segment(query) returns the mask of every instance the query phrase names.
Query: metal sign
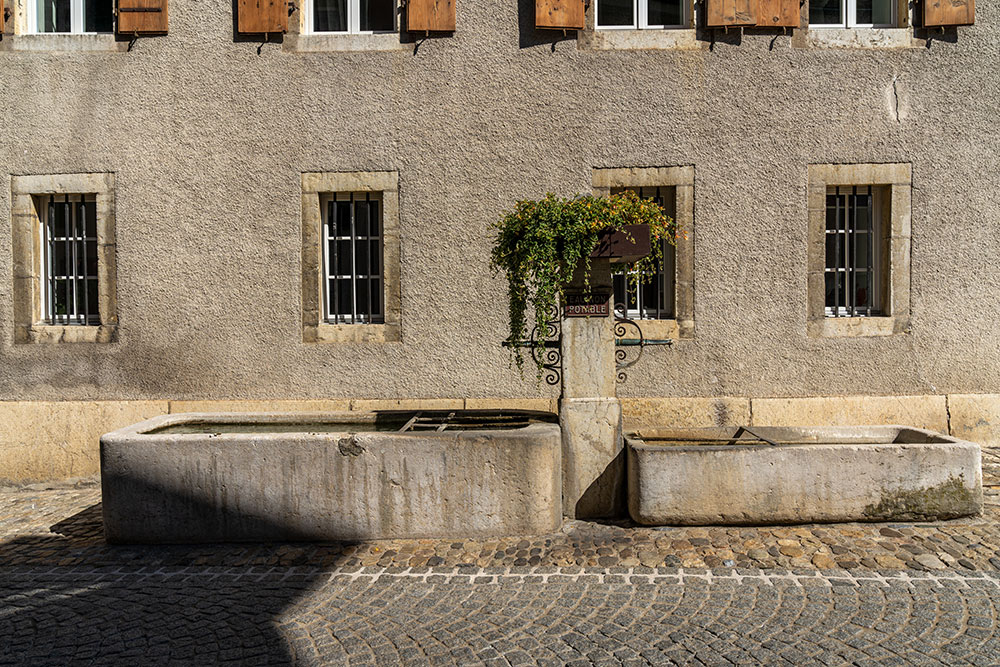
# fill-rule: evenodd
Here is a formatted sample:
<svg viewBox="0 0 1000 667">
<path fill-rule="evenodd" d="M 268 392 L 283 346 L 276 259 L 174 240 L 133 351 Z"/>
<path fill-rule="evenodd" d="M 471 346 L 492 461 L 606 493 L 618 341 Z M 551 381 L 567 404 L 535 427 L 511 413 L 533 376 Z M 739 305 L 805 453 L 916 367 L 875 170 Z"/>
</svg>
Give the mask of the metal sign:
<svg viewBox="0 0 1000 667">
<path fill-rule="evenodd" d="M 610 314 L 609 305 L 609 293 L 589 292 L 591 293 L 576 293 L 564 295 L 564 317 L 605 317 Z"/>
</svg>

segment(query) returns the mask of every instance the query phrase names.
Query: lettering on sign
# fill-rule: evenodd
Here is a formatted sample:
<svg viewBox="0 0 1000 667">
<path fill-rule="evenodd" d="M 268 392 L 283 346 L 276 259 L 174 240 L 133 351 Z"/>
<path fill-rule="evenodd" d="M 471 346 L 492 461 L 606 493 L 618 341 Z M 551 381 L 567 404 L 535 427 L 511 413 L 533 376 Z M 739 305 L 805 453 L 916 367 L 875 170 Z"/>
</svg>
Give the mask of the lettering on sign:
<svg viewBox="0 0 1000 667">
<path fill-rule="evenodd" d="M 564 317 L 604 317 L 609 315 L 609 293 L 592 293 L 586 293 L 564 294 Z"/>
</svg>

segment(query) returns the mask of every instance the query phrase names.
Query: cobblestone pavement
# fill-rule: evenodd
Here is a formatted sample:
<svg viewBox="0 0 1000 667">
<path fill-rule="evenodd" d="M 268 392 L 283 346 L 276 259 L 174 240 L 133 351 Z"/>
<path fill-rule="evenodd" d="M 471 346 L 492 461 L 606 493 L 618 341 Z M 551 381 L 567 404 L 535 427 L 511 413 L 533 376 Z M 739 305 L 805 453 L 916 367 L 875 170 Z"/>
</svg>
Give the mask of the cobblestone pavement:
<svg viewBox="0 0 1000 667">
<path fill-rule="evenodd" d="M 236 664 L 732 664 L 1000 664 L 1000 503 L 1000 455 L 984 451 L 987 509 L 982 517 L 937 523 L 812 525 L 791 527 L 692 528 L 657 529 L 569 521 L 558 534 L 498 540 L 417 540 L 315 545 L 211 545 L 113 548 L 101 540 L 100 489 L 94 484 L 0 490 L 0 664 L 204 664 L 230 661 Z"/>
</svg>

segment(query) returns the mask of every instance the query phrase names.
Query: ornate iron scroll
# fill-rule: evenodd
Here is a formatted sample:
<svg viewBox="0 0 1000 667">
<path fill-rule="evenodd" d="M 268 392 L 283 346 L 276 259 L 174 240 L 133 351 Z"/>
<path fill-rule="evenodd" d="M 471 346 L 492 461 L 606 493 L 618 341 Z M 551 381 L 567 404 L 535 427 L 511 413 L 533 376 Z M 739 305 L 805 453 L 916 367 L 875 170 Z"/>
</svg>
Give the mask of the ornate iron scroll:
<svg viewBox="0 0 1000 667">
<path fill-rule="evenodd" d="M 659 340 L 652 340 L 646 339 L 639 324 L 634 320 L 628 317 L 626 305 L 622 303 L 616 303 L 614 307 L 615 318 L 614 331 L 616 348 L 615 353 L 617 378 L 616 383 L 623 384 L 627 379 L 626 369 L 634 365 L 642 357 L 643 349 L 648 345 L 663 345 L 672 346 L 673 340 L 669 339 Z M 637 347 L 638 351 L 633 359 L 628 359 L 629 347 Z M 633 336 L 628 338 L 629 330 L 634 330 Z"/>
<path fill-rule="evenodd" d="M 532 328 L 529 340 L 522 340 L 515 343 L 504 343 L 505 346 L 527 348 L 537 367 L 541 369 L 545 382 L 552 387 L 561 383 L 562 365 L 561 340 L 561 321 L 559 305 L 554 305 L 550 311 L 543 329 L 539 332 L 537 324 Z"/>
</svg>

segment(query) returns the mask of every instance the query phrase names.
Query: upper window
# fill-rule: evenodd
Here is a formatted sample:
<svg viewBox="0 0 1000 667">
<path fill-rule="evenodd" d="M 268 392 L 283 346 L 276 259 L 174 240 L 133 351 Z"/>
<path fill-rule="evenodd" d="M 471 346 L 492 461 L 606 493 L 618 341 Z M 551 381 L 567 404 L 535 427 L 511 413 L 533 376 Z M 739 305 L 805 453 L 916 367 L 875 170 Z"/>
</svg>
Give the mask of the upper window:
<svg viewBox="0 0 1000 667">
<path fill-rule="evenodd" d="M 339 33 L 366 34 L 382 32 L 392 32 L 397 30 L 396 17 L 397 13 L 396 0 L 305 0 L 306 32 L 313 33 Z"/>
<path fill-rule="evenodd" d="M 883 241 L 885 223 L 882 204 L 885 196 L 881 188 L 869 186 L 834 186 L 827 189 L 826 214 L 825 312 L 827 317 L 859 317 L 883 315 L 884 298 L 881 293 L 886 281 L 883 271 L 887 263 L 883 256 L 885 250 Z"/>
<path fill-rule="evenodd" d="M 614 305 L 623 304 L 626 310 L 626 317 L 633 319 L 675 319 L 675 273 L 675 245 L 663 241 L 662 250 L 662 262 L 656 274 L 640 282 L 634 272 L 626 274 L 617 274 L 613 275 Z M 651 187 L 612 188 L 612 194 L 628 189 L 637 193 L 641 197 L 651 199 L 661 206 L 671 218 L 676 218 L 675 204 L 676 200 L 675 188 L 671 186 Z"/>
<path fill-rule="evenodd" d="M 596 28 L 601 29 L 655 29 L 688 27 L 687 7 L 689 2 L 685 0 L 598 0 L 596 7 Z"/>
<path fill-rule="evenodd" d="M 113 31 L 114 21 L 113 0 L 28 0 L 28 33 L 74 33 L 78 34 L 95 33 L 109 33 Z"/>
<path fill-rule="evenodd" d="M 897 0 L 810 0 L 809 7 L 809 27 L 851 28 L 864 27 L 892 27 L 896 25 L 896 10 Z"/>
</svg>

